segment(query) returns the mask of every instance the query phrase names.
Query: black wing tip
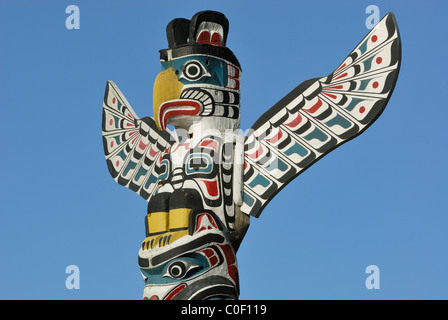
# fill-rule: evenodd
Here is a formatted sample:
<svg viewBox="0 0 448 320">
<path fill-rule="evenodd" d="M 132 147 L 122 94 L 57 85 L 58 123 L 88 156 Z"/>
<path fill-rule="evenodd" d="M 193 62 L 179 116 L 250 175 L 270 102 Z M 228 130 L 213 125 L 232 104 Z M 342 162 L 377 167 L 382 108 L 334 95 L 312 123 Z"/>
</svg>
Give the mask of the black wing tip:
<svg viewBox="0 0 448 320">
<path fill-rule="evenodd" d="M 400 35 L 397 21 L 394 13 L 391 11 L 392 12 L 388 12 L 383 19 L 384 20 L 386 20 L 386 25 L 389 29 L 393 29 L 395 30 L 397 34 L 399 39 L 400 39 Z"/>
<path fill-rule="evenodd" d="M 386 17 L 390 17 L 395 20 L 395 16 L 393 12 L 394 11 L 392 11 L 388 12 L 385 16 Z"/>
<path fill-rule="evenodd" d="M 111 85 L 111 81 L 108 80 L 106 84 L 105 92 L 104 96 L 104 100 L 103 100 L 106 105 L 107 103 L 107 98 L 109 94 L 109 92 Z"/>
<path fill-rule="evenodd" d="M 386 24 L 390 24 L 390 23 L 396 27 L 397 27 L 397 21 L 395 15 L 392 11 L 390 11 L 384 16 L 378 24 L 383 20 L 387 21 L 386 22 Z"/>
<path fill-rule="evenodd" d="M 385 20 L 386 19 L 393 24 L 395 28 L 398 28 L 398 25 L 397 20 L 394 13 L 391 11 L 392 12 L 388 12 L 385 16 Z"/>
<path fill-rule="evenodd" d="M 110 90 L 112 89 L 110 88 L 116 88 L 116 86 L 114 82 L 110 80 L 107 80 L 106 85 L 105 93 L 104 97 L 104 101 L 105 103 L 107 102 L 107 98 Z"/>
</svg>

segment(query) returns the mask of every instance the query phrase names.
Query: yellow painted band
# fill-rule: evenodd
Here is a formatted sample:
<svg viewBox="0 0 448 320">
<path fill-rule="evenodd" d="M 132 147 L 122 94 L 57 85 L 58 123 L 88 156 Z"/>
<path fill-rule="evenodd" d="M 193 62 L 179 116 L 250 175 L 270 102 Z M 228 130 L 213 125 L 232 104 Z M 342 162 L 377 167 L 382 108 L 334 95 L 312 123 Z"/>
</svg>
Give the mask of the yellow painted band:
<svg viewBox="0 0 448 320">
<path fill-rule="evenodd" d="M 172 243 L 177 240 L 189 234 L 188 230 L 190 209 L 184 208 L 180 208 L 178 209 L 173 209 L 168 212 L 155 212 L 147 214 L 147 220 L 149 232 L 149 236 L 145 238 L 142 244 L 142 248 L 145 250 L 151 249 L 157 246 L 162 247 Z"/>
<path fill-rule="evenodd" d="M 150 234 L 168 231 L 168 213 L 166 212 L 153 212 L 155 213 L 150 213 L 147 215 L 147 219 L 149 232 Z"/>
<path fill-rule="evenodd" d="M 181 208 L 180 209 L 176 209 L 170 210 L 169 215 L 169 229 L 185 228 L 188 227 L 189 221 L 189 214 L 191 210 L 192 209 Z"/>
</svg>

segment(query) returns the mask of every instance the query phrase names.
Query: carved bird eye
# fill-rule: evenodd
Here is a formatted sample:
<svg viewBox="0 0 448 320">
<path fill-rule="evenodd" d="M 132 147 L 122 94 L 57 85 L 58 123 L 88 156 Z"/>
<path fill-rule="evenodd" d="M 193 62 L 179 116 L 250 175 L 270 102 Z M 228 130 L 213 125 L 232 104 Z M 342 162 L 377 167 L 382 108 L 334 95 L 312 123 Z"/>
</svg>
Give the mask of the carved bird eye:
<svg viewBox="0 0 448 320">
<path fill-rule="evenodd" d="M 179 260 L 174 262 L 169 265 L 166 271 L 163 275 L 165 277 L 170 277 L 176 279 L 181 279 L 185 277 L 189 272 L 190 271 L 199 267 L 201 267 L 199 265 L 186 261 Z"/>
<path fill-rule="evenodd" d="M 168 269 L 168 272 L 171 277 L 176 278 L 181 278 L 186 272 L 186 265 L 180 262 L 175 262 L 177 263 L 173 263 Z"/>
<path fill-rule="evenodd" d="M 193 60 L 188 62 L 183 66 L 181 77 L 191 81 L 195 81 L 203 77 L 204 76 L 210 76 L 210 75 L 207 71 L 202 65 L 201 63 L 195 60 Z"/>
</svg>

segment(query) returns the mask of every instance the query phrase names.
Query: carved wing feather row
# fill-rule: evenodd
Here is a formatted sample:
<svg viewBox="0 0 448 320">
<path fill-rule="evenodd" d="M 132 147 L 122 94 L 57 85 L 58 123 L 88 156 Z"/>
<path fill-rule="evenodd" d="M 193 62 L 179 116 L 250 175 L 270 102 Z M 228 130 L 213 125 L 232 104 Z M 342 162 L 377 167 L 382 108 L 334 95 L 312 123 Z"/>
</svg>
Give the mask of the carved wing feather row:
<svg viewBox="0 0 448 320">
<path fill-rule="evenodd" d="M 163 170 L 154 170 L 161 167 L 161 158 L 171 145 L 170 138 L 170 134 L 166 131 L 160 132 L 157 128 L 153 119 L 148 117 L 141 119 L 137 116 L 124 96 L 118 88 L 112 81 L 108 81 L 106 89 L 103 107 L 102 134 L 104 151 L 108 168 L 111 175 L 118 183 L 134 191 L 147 200 L 154 191 L 160 174 Z"/>
<path fill-rule="evenodd" d="M 401 49 L 399 33 L 393 14 L 389 13 L 379 23 L 360 43 L 333 73 L 326 77 L 308 80 L 297 87 L 270 109 L 255 123 L 245 141 L 244 193 L 242 211 L 253 216 L 258 217 L 265 206 L 284 186 L 318 160 L 345 142 L 357 136 L 373 123 L 383 111 L 394 88 L 400 67 Z"/>
</svg>

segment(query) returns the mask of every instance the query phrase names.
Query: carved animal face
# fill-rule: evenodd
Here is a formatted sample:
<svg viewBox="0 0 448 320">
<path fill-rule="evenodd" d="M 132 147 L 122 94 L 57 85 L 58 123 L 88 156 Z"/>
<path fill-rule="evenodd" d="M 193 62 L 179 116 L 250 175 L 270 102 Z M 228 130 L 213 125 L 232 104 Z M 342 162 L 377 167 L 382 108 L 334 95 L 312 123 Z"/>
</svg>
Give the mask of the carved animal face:
<svg viewBox="0 0 448 320">
<path fill-rule="evenodd" d="M 163 131 L 169 123 L 177 128 L 182 128 L 191 132 L 193 128 L 189 129 L 193 123 L 199 121 L 204 117 L 213 117 L 215 122 L 227 123 L 225 129 L 233 129 L 239 125 L 239 106 L 240 68 L 220 58 L 203 55 L 191 55 L 174 59 L 166 62 L 162 61 L 162 71 L 157 77 L 154 85 L 153 98 L 154 115 L 158 126 Z"/>
<path fill-rule="evenodd" d="M 176 19 L 168 24 L 167 33 L 169 48 L 161 51 L 162 72 L 156 78 L 153 91 L 153 108 L 155 121 L 160 130 L 165 130 L 168 124 L 184 129 L 190 133 L 194 131 L 193 124 L 200 121 L 203 125 L 220 130 L 233 129 L 239 128 L 239 105 L 240 79 L 241 69 L 238 61 L 231 51 L 225 46 L 228 29 L 228 22 L 223 14 L 207 11 L 196 14 L 191 20 L 181 19 Z"/>
<path fill-rule="evenodd" d="M 192 233 L 181 238 L 169 246 L 156 247 L 149 250 L 139 250 L 139 265 L 146 284 L 143 295 L 143 299 L 158 300 L 219 299 L 237 299 L 239 291 L 238 273 L 235 255 L 231 245 L 228 241 L 220 222 L 212 213 L 205 210 L 194 212 L 192 218 L 195 222 L 194 228 L 190 228 Z"/>
</svg>

